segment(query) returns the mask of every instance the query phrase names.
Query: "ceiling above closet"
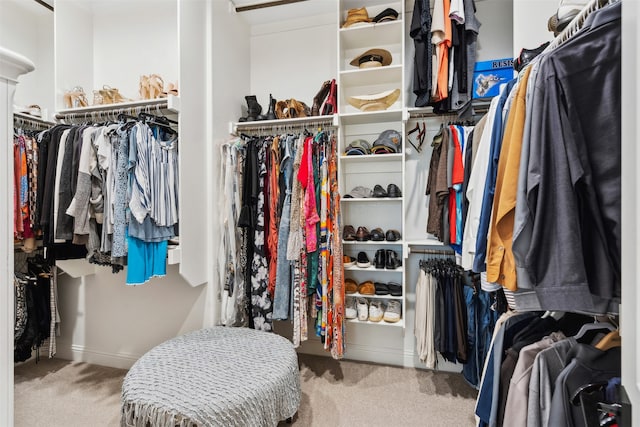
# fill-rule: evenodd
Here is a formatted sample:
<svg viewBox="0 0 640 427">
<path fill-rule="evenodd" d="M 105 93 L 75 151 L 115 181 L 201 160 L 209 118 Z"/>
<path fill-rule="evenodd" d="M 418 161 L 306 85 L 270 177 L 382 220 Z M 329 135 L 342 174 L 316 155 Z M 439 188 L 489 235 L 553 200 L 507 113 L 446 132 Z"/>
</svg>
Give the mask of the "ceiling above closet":
<svg viewBox="0 0 640 427">
<path fill-rule="evenodd" d="M 323 15 L 336 12 L 336 3 L 332 1 L 322 0 L 306 0 L 293 3 L 270 6 L 271 3 L 275 4 L 280 3 L 272 0 L 231 0 L 232 7 L 239 8 L 256 5 L 269 6 L 247 11 L 239 12 L 239 16 L 251 26 L 306 18 L 307 19 L 311 16 Z"/>
</svg>

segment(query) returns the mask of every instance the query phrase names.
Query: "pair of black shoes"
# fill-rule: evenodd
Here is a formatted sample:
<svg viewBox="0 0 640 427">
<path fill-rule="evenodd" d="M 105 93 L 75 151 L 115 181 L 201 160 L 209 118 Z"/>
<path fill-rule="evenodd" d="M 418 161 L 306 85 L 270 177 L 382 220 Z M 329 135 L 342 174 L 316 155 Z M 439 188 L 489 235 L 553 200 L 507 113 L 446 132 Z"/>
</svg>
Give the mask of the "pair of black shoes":
<svg viewBox="0 0 640 427">
<path fill-rule="evenodd" d="M 396 252 L 392 250 L 386 249 L 379 249 L 376 253 L 374 259 L 374 265 L 376 269 L 385 269 L 394 270 L 402 265 L 402 263 Z"/>
<path fill-rule="evenodd" d="M 377 184 L 374 186 L 373 193 L 373 198 L 398 198 L 402 196 L 402 193 L 398 186 L 392 183 L 388 185 L 386 191 L 381 185 Z"/>
<path fill-rule="evenodd" d="M 401 239 L 401 235 L 399 231 L 394 229 L 389 229 L 386 233 L 380 228 L 376 228 L 370 231 L 370 239 L 373 241 L 384 241 L 384 240 L 393 242 Z"/>
<path fill-rule="evenodd" d="M 399 283 L 393 282 L 386 283 L 378 282 L 374 282 L 375 290 L 375 294 L 378 295 L 402 296 L 402 287 Z"/>
</svg>

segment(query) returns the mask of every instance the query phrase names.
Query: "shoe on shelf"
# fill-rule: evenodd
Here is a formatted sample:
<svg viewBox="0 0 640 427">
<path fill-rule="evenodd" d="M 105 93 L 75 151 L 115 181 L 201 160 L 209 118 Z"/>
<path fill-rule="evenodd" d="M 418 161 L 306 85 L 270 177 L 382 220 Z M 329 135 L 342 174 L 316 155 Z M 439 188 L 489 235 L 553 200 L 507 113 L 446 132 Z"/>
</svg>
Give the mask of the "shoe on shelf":
<svg viewBox="0 0 640 427">
<path fill-rule="evenodd" d="M 387 285 L 389 292 L 390 295 L 395 296 L 402 296 L 402 287 L 399 283 L 395 282 L 389 282 Z"/>
<path fill-rule="evenodd" d="M 366 298 L 359 297 L 356 299 L 357 311 L 357 317 L 359 321 L 364 321 L 368 320 L 369 314 L 369 304 Z"/>
<path fill-rule="evenodd" d="M 276 99 L 272 97 L 272 93 L 269 96 L 269 107 L 266 116 L 266 120 L 276 120 L 277 118 L 275 111 Z"/>
<path fill-rule="evenodd" d="M 148 99 L 154 99 L 166 97 L 164 90 L 164 82 L 161 76 L 156 74 L 152 74 L 148 76 L 147 84 L 148 92 Z"/>
<path fill-rule="evenodd" d="M 93 101 L 92 105 L 102 105 L 105 103 L 103 97 L 98 90 L 94 90 L 93 93 Z"/>
<path fill-rule="evenodd" d="M 88 102 L 86 96 L 82 87 L 76 86 L 71 90 L 66 92 L 63 97 L 65 108 L 73 108 L 88 107 Z"/>
<path fill-rule="evenodd" d="M 178 96 L 178 86 L 176 81 L 175 85 L 173 82 L 169 82 L 171 83 L 168 83 L 165 91 L 163 92 L 165 96 L 171 95 L 176 96 Z"/>
<path fill-rule="evenodd" d="M 376 252 L 374 259 L 374 265 L 376 269 L 385 269 L 386 265 L 386 253 L 385 249 L 378 249 Z"/>
<path fill-rule="evenodd" d="M 371 301 L 369 305 L 369 321 L 375 322 L 379 322 L 383 319 L 384 313 L 384 311 L 383 306 L 381 301 Z"/>
<path fill-rule="evenodd" d="M 381 186 L 382 185 L 377 184 L 374 186 L 373 193 L 373 197 L 376 198 L 384 198 L 388 197 L 387 191 Z"/>
<path fill-rule="evenodd" d="M 385 235 L 382 229 L 380 228 L 374 228 L 370 233 L 370 240 L 375 241 L 384 241 L 385 239 Z"/>
<path fill-rule="evenodd" d="M 320 89 L 316 95 L 313 99 L 313 102 L 311 110 L 311 116 L 319 116 L 321 107 L 328 95 L 330 90 L 331 84 L 331 80 L 326 80 L 322 85 Z"/>
<path fill-rule="evenodd" d="M 389 289 L 387 284 L 380 282 L 376 282 L 374 283 L 375 287 L 375 294 L 378 295 L 388 295 L 389 293 Z"/>
<path fill-rule="evenodd" d="M 345 225 L 343 229 L 343 235 L 342 240 L 345 241 L 355 241 L 356 239 L 356 232 L 355 228 L 351 225 Z"/>
<path fill-rule="evenodd" d="M 365 252 L 359 252 L 357 257 L 357 261 L 356 263 L 358 267 L 363 268 L 367 268 L 371 266 L 370 260 Z"/>
<path fill-rule="evenodd" d="M 98 92 L 102 96 L 104 104 L 110 104 L 121 103 L 131 101 L 130 99 L 124 97 L 120 94 L 118 89 L 109 87 L 108 85 L 103 85 L 103 89 Z"/>
<path fill-rule="evenodd" d="M 358 287 L 358 293 L 362 295 L 375 295 L 375 286 L 373 282 L 368 280 L 366 281 L 361 283 Z"/>
<path fill-rule="evenodd" d="M 356 264 L 356 259 L 353 257 L 348 255 L 344 255 L 343 258 L 343 265 L 345 268 L 349 268 L 355 266 Z"/>
<path fill-rule="evenodd" d="M 402 197 L 402 193 L 398 186 L 392 183 L 387 186 L 387 189 L 388 197 L 393 198 L 397 198 Z"/>
<path fill-rule="evenodd" d="M 28 114 L 35 117 L 41 117 L 42 113 L 41 111 L 41 107 L 38 105 L 32 104 L 34 105 L 29 105 L 27 108 L 27 114 Z"/>
<path fill-rule="evenodd" d="M 386 231 L 385 239 L 388 241 L 397 241 L 401 239 L 401 235 L 399 231 L 394 229 L 390 229 Z"/>
<path fill-rule="evenodd" d="M 345 293 L 348 294 L 353 294 L 357 293 L 358 289 L 358 286 L 354 279 L 349 278 L 345 278 Z"/>
<path fill-rule="evenodd" d="M 363 226 L 359 226 L 357 231 L 356 234 L 356 240 L 361 242 L 370 240 L 370 234 L 367 228 Z"/>
<path fill-rule="evenodd" d="M 357 318 L 357 309 L 356 298 L 354 297 L 346 297 L 345 308 L 345 317 L 348 319 L 353 319 Z"/>
<path fill-rule="evenodd" d="M 392 270 L 396 269 L 402 265 L 397 253 L 393 250 L 386 250 L 386 269 Z"/>
<path fill-rule="evenodd" d="M 401 318 L 401 303 L 396 300 L 389 300 L 387 304 L 383 317 L 384 321 L 390 323 L 394 323 L 398 322 Z"/>
</svg>

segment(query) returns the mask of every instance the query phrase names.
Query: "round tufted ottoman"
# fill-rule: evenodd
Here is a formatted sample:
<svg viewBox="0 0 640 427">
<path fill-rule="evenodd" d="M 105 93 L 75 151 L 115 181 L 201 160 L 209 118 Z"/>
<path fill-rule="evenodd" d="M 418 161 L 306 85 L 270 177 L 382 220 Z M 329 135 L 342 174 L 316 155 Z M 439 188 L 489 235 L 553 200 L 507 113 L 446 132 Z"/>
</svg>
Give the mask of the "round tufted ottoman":
<svg viewBox="0 0 640 427">
<path fill-rule="evenodd" d="M 301 398 L 299 371 L 296 353 L 291 343 L 280 335 L 243 328 L 214 327 L 200 330 L 171 339 L 155 347 L 139 359 L 128 372 L 123 383 L 122 393 L 121 426 L 155 427 L 228 426 L 276 426 L 279 421 L 292 417 L 297 411 Z"/>
</svg>

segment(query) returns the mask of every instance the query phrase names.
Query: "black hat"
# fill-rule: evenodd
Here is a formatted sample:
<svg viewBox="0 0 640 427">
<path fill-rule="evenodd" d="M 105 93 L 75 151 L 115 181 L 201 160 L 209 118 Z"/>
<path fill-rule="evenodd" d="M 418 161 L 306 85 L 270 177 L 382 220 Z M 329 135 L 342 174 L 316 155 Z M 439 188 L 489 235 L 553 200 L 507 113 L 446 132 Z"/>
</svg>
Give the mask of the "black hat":
<svg viewBox="0 0 640 427">
<path fill-rule="evenodd" d="M 395 10 L 391 8 L 387 8 L 377 15 L 371 21 L 377 23 L 395 20 L 398 18 L 398 12 Z"/>
</svg>

